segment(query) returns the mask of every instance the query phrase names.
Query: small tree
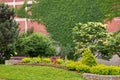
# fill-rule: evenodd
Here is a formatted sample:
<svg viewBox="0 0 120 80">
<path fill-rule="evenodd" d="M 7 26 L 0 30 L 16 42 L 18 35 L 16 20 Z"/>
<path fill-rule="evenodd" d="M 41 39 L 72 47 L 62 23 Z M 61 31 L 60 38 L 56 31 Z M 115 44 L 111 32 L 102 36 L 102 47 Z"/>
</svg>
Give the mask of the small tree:
<svg viewBox="0 0 120 80">
<path fill-rule="evenodd" d="M 90 48 L 93 52 L 97 52 L 101 49 L 97 47 L 101 45 L 96 45 L 99 43 L 104 43 L 102 42 L 106 39 L 107 35 L 106 28 L 104 27 L 107 27 L 103 24 L 98 22 L 89 22 L 85 24 L 79 23 L 73 28 L 73 35 L 74 41 L 76 45 L 75 50 L 76 48 L 76 54 L 81 54 L 86 48 Z"/>
<path fill-rule="evenodd" d="M 18 36 L 19 32 L 18 24 L 16 23 L 14 19 L 15 15 L 14 9 L 10 8 L 8 7 L 10 6 L 3 4 L 5 3 L 0 3 L 0 63 L 2 63 L 5 61 L 3 60 L 9 59 L 12 54 L 14 54 L 14 48 L 15 50 L 14 45 L 14 43 L 16 40 Z"/>
<path fill-rule="evenodd" d="M 113 54 L 117 53 L 119 56 L 120 52 L 120 41 L 119 43 L 120 39 L 120 31 L 113 33 L 107 33 L 106 30 L 106 25 L 102 24 L 103 23 L 93 22 L 87 22 L 89 23 L 85 24 L 80 23 L 76 25 L 73 29 L 74 42 L 76 45 L 75 50 L 76 48 L 76 54 L 80 54 L 87 48 L 89 48 L 95 55 L 96 56 L 100 55 L 103 58 L 109 60 L 112 56 Z"/>
</svg>

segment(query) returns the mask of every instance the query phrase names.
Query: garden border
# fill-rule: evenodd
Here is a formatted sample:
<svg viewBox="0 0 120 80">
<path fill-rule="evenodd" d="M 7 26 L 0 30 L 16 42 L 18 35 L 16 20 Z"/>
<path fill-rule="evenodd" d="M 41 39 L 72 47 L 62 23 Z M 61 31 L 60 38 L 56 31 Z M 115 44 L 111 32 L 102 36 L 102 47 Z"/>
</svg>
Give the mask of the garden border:
<svg viewBox="0 0 120 80">
<path fill-rule="evenodd" d="M 120 80 L 120 75 L 104 75 L 94 74 L 88 73 L 84 73 L 82 74 L 83 78 L 86 78 L 88 80 Z"/>
</svg>

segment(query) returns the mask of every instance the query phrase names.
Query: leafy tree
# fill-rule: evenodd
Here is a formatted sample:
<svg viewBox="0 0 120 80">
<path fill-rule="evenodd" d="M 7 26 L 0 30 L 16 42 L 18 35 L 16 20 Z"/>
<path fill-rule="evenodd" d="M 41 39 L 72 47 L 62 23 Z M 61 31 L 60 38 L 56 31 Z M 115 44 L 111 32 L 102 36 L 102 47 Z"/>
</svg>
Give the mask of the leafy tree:
<svg viewBox="0 0 120 80">
<path fill-rule="evenodd" d="M 100 56 L 105 59 L 109 60 L 112 56 L 113 55 L 117 53 L 119 56 L 120 52 L 120 49 L 119 51 L 120 45 L 120 41 L 119 43 L 120 36 L 119 31 L 114 33 L 107 33 L 106 30 L 106 25 L 98 22 L 89 22 L 85 24 L 79 23 L 73 28 L 73 35 L 75 46 L 75 52 L 77 55 L 83 53 L 81 52 L 85 51 L 86 48 L 88 48 L 94 53 L 95 57 L 98 56 Z"/>
<path fill-rule="evenodd" d="M 74 41 L 76 45 L 75 50 L 76 48 L 76 54 L 81 54 L 86 48 L 90 48 L 93 52 L 97 52 L 99 49 L 99 51 L 102 49 L 100 49 L 102 45 L 100 47 L 100 43 L 101 45 L 105 39 L 106 41 L 107 36 L 106 27 L 105 29 L 106 25 L 103 24 L 98 22 L 89 22 L 85 24 L 79 23 L 73 28 L 73 35 Z"/>
<path fill-rule="evenodd" d="M 69 47 L 68 46 L 73 48 L 74 46 L 72 36 L 72 28 L 74 27 L 75 23 L 82 22 L 82 23 L 91 22 L 103 22 L 104 20 L 104 19 L 118 16 L 120 15 L 118 11 L 119 9 L 119 5 L 120 1 L 118 0 L 34 0 L 36 1 L 36 5 L 33 5 L 32 10 L 32 18 L 35 19 L 40 20 L 44 23 L 46 27 L 48 32 L 49 32 L 53 39 L 57 41 L 65 47 Z M 73 51 L 71 52 L 74 52 L 74 48 Z M 115 5 L 116 3 L 117 5 L 117 6 Z M 68 48 L 63 48 L 66 49 Z M 66 51 L 65 49 L 64 51 Z"/>
<path fill-rule="evenodd" d="M 3 4 L 5 3 L 0 3 L 0 63 L 2 63 L 5 61 L 3 60 L 9 59 L 12 54 L 14 54 L 14 48 L 15 50 L 14 45 L 14 43 L 16 40 L 18 36 L 19 32 L 18 24 L 16 23 L 14 19 L 15 15 L 14 9 L 10 8 L 8 7 L 10 6 Z"/>
<path fill-rule="evenodd" d="M 110 43 L 115 54 L 116 53 L 120 58 L 120 28 L 118 31 L 113 33 L 112 38 L 110 41 Z"/>
</svg>

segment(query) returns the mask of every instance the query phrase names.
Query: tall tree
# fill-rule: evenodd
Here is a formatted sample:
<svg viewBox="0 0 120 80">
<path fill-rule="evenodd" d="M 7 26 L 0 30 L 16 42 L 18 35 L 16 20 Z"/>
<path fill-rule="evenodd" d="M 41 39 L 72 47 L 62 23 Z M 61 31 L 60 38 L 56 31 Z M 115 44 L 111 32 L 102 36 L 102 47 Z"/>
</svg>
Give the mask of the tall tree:
<svg viewBox="0 0 120 80">
<path fill-rule="evenodd" d="M 12 54 L 14 54 L 14 43 L 18 36 L 19 32 L 18 24 L 16 23 L 14 19 L 15 15 L 14 9 L 11 8 L 7 5 L 3 3 L 0 3 L 0 63 L 2 63 L 5 61 L 3 60 L 9 59 Z"/>
</svg>

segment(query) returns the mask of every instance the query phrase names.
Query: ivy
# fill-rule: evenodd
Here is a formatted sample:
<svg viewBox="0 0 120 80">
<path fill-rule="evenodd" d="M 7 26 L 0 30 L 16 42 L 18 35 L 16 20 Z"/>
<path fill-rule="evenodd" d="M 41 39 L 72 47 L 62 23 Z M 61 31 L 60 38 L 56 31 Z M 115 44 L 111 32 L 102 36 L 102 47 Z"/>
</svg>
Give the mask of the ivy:
<svg viewBox="0 0 120 80">
<path fill-rule="evenodd" d="M 72 29 L 75 25 L 76 23 L 80 22 L 84 23 L 91 22 L 102 22 L 107 18 L 111 19 L 111 18 L 115 17 L 120 16 L 119 11 L 118 11 L 120 8 L 119 9 L 120 0 L 34 0 L 36 1 L 36 5 L 33 5 L 32 10 L 32 19 L 41 20 L 44 24 L 46 26 L 47 30 L 50 34 L 52 38 L 58 42 L 63 46 L 67 47 L 70 46 L 70 47 L 74 45 L 73 42 L 72 33 Z M 116 3 L 118 6 L 118 7 L 115 5 Z"/>
<path fill-rule="evenodd" d="M 25 0 L 24 3 L 19 9 L 17 7 L 15 10 L 18 17 L 25 18 L 29 17 L 28 12 L 27 14 L 27 10 L 25 10 L 26 6 L 27 6 L 27 2 L 29 1 Z"/>
</svg>

